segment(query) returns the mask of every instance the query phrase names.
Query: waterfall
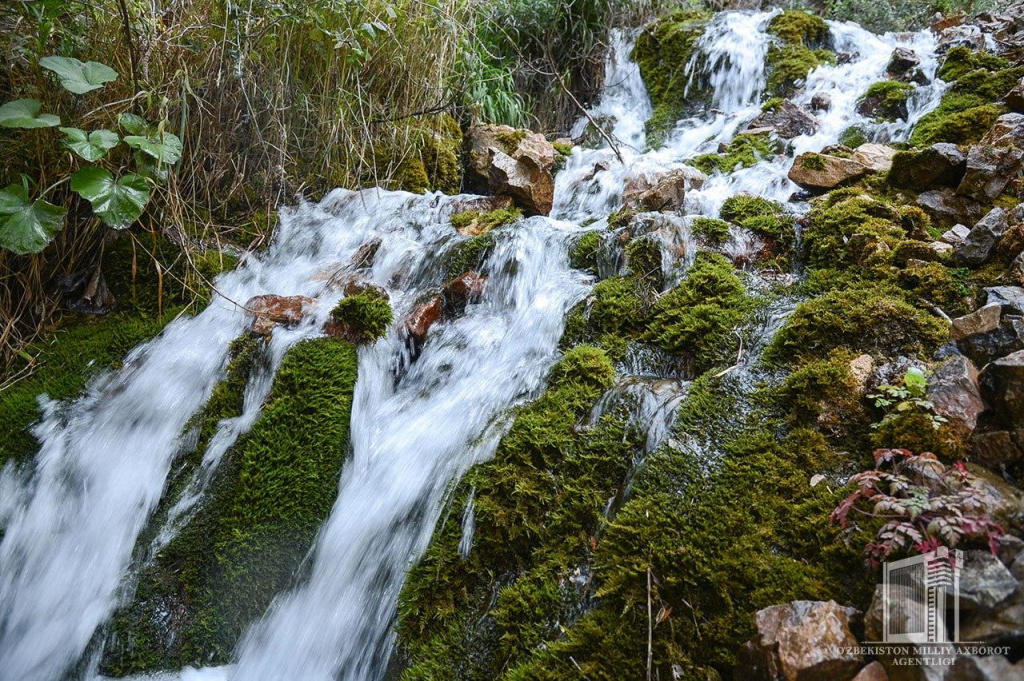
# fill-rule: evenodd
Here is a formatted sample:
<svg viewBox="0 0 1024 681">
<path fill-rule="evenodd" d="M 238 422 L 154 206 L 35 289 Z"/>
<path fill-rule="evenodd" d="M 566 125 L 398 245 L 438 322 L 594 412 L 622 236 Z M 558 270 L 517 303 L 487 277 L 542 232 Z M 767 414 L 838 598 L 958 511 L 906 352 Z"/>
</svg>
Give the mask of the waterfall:
<svg viewBox="0 0 1024 681">
<path fill-rule="evenodd" d="M 81 398 L 67 405 L 50 405 L 35 431 L 42 446 L 30 471 L 7 465 L 0 473 L 0 676 L 27 681 L 51 681 L 78 664 L 95 633 L 118 604 L 119 587 L 129 578 L 133 550 L 160 498 L 185 425 L 201 408 L 226 370 L 229 344 L 245 329 L 246 317 L 239 304 L 259 294 L 306 295 L 317 299 L 312 316 L 297 327 L 273 332 L 268 370 L 249 379 L 242 415 L 221 423 L 197 470 L 148 551 L 155 554 L 188 521 L 226 450 L 256 422 L 275 373 L 289 347 L 318 333 L 341 294 L 326 286 L 322 274 L 344 266 L 362 246 L 379 241 L 380 247 L 367 279 L 389 291 L 396 323 L 384 339 L 360 349 L 351 427 L 352 454 L 342 470 L 337 499 L 308 559 L 308 577 L 296 589 L 280 595 L 239 644 L 233 666 L 178 672 L 168 679 L 382 679 L 394 645 L 395 607 L 407 568 L 425 550 L 454 480 L 495 451 L 509 408 L 538 395 L 554 362 L 568 309 L 587 295 L 593 280 L 568 266 L 568 248 L 580 230 L 605 228 L 608 214 L 619 207 L 628 178 L 677 167 L 731 139 L 760 113 L 770 12 L 718 14 L 701 40 L 690 73 L 714 87 L 713 109 L 680 122 L 660 149 L 647 149 L 643 127 L 652 110 L 637 67 L 629 58 L 634 34 L 622 31 L 613 36 L 606 69 L 606 87 L 591 115 L 608 121 L 618 153 L 603 141 L 594 149 L 576 148 L 557 177 L 553 216 L 523 219 L 496 231 L 496 245 L 482 268 L 490 275 L 484 294 L 459 319 L 435 325 L 414 362 L 400 330 L 401 321 L 436 282 L 437 257 L 460 240 L 447 220 L 465 198 L 371 190 L 336 190 L 320 201 L 286 209 L 270 249 L 217 279 L 215 300 L 197 317 L 172 321 L 159 337 L 133 350 L 120 370 L 96 378 Z M 833 145 L 850 124 L 869 124 L 855 111 L 857 97 L 883 76 L 889 55 L 896 45 L 914 48 L 930 78 L 937 68 L 934 39 L 928 32 L 878 36 L 852 24 L 829 23 L 834 44 L 851 59 L 812 71 L 798 103 L 826 93 L 833 107 L 819 116 L 819 130 L 791 141 L 796 153 Z M 726 198 L 745 191 L 786 203 L 797 213 L 807 206 L 788 201 L 798 189 L 787 177 L 793 156 L 781 155 L 729 174 L 716 173 L 686 197 L 686 217 L 664 217 L 658 227 L 671 240 L 687 244 L 689 217 L 716 216 Z M 639 398 L 650 449 L 665 441 L 687 381 L 643 377 L 649 361 L 635 357 L 620 368 L 618 392 Z M 943 83 L 920 86 L 910 101 L 910 121 L 870 125 L 877 134 L 904 141 L 915 121 L 938 103 Z M 793 305 L 783 301 L 758 328 L 768 338 Z M 464 541 L 473 538 L 472 497 L 464 512 Z M 678 275 L 679 255 L 666 250 L 666 261 Z M 733 249 L 751 249 L 734 233 Z"/>
</svg>

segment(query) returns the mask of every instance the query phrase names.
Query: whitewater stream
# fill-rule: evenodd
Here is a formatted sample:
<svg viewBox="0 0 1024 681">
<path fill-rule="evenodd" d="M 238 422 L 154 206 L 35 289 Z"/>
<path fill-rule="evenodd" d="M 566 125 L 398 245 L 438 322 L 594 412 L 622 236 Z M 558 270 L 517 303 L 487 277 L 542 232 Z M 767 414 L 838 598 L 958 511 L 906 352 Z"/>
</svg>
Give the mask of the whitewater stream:
<svg viewBox="0 0 1024 681">
<path fill-rule="evenodd" d="M 400 327 L 420 296 L 440 283 L 440 257 L 460 240 L 448 220 L 464 199 L 371 189 L 358 192 L 336 190 L 319 202 L 285 209 L 271 248 L 216 279 L 216 298 L 200 315 L 171 322 L 159 337 L 132 350 L 121 369 L 94 380 L 81 398 L 62 405 L 42 400 L 45 416 L 33 431 L 41 443 L 38 456 L 27 469 L 8 464 L 0 474 L 0 678 L 4 681 L 54 681 L 68 676 L 96 677 L 96 653 L 89 644 L 123 598 L 136 566 L 137 545 L 160 500 L 186 425 L 225 374 L 230 343 L 245 331 L 247 319 L 239 304 L 259 294 L 304 295 L 318 299 L 311 317 L 295 328 L 274 330 L 268 369 L 250 377 L 243 415 L 221 423 L 183 497 L 170 511 L 148 554 L 168 542 L 203 501 L 204 486 L 230 445 L 253 424 L 288 347 L 316 335 L 342 294 L 325 283 L 325 274 L 345 267 L 361 247 L 377 241 L 381 244 L 367 278 L 389 292 L 397 321 L 385 339 L 360 348 L 351 426 L 351 455 L 343 467 L 336 502 L 309 555 L 305 582 L 280 596 L 240 642 L 231 666 L 175 672 L 166 678 L 317 681 L 383 678 L 393 650 L 396 601 L 408 567 L 426 548 L 452 482 L 472 465 L 493 455 L 510 407 L 538 395 L 555 360 L 567 311 L 587 296 L 594 279 L 569 267 L 568 249 L 582 231 L 606 228 L 608 214 L 618 208 L 627 179 L 680 166 L 695 155 L 718 149 L 759 114 L 765 81 L 764 58 L 771 38 L 764 32 L 772 12 L 717 14 L 703 38 L 690 69 L 715 87 L 713 107 L 700 117 L 680 121 L 661 149 L 647 150 L 643 127 L 652 110 L 636 65 L 630 61 L 631 33 L 615 33 L 607 64 L 605 90 L 591 114 L 611 120 L 622 163 L 608 146 L 575 149 L 557 176 L 553 215 L 524 219 L 497 230 L 497 246 L 480 268 L 490 276 L 484 294 L 460 318 L 433 326 L 418 357 L 411 357 Z M 844 128 L 860 123 L 886 140 L 902 141 L 918 118 L 937 104 L 944 86 L 940 81 L 917 89 L 910 100 L 910 121 L 877 124 L 855 113 L 856 98 L 883 75 L 894 46 L 915 50 L 929 79 L 936 73 L 935 39 L 928 33 L 876 36 L 852 24 L 830 23 L 834 49 L 851 60 L 812 71 L 797 102 L 807 104 L 816 93 L 830 96 L 831 110 L 819 114 L 819 130 L 791 141 L 796 154 L 835 144 Z M 807 207 L 789 198 L 800 189 L 786 178 L 793 157 L 783 155 L 735 172 L 710 176 L 702 188 L 687 192 L 685 215 L 656 215 L 668 281 L 678 281 L 695 250 L 688 225 L 696 215 L 716 216 L 726 198 L 745 191 L 787 203 L 795 213 Z M 670 436 L 675 408 L 685 396 L 686 380 L 661 375 L 642 355 L 630 354 L 613 392 L 635 396 L 651 449 Z M 736 229 L 726 251 L 735 256 L 757 248 L 755 238 Z M 759 327 L 765 342 L 791 307 L 783 305 Z M 471 541 L 472 502 L 461 512 Z"/>
</svg>

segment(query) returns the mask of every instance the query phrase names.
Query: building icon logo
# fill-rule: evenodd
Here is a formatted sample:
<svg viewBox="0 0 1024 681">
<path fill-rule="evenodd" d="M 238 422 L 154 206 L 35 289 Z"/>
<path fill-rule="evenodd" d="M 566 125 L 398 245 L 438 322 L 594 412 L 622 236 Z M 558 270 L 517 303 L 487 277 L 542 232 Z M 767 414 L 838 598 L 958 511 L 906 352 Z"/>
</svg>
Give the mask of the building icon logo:
<svg viewBox="0 0 1024 681">
<path fill-rule="evenodd" d="M 959 587 L 960 569 L 963 564 L 962 551 L 939 547 L 933 552 L 883 564 L 883 643 L 959 643 Z"/>
</svg>

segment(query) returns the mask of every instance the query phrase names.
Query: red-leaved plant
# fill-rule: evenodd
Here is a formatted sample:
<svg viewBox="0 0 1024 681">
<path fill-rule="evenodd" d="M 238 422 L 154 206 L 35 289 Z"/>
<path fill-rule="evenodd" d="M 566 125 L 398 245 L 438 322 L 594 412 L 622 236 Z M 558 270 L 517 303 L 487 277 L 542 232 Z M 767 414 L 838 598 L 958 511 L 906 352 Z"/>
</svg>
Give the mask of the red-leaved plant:
<svg viewBox="0 0 1024 681">
<path fill-rule="evenodd" d="M 830 515 L 830 522 L 846 528 L 850 512 L 855 511 L 864 515 L 888 520 L 878 532 L 877 540 L 867 544 L 864 550 L 870 564 L 876 565 L 894 553 L 927 553 L 941 546 L 953 547 L 965 541 L 984 541 L 995 554 L 1004 530 L 989 517 L 987 510 L 995 506 L 995 500 L 985 487 L 982 481 L 973 475 L 959 462 L 947 468 L 931 452 L 916 454 L 904 449 L 879 449 L 874 452 L 875 469 L 862 472 L 850 478 L 858 487 Z"/>
</svg>

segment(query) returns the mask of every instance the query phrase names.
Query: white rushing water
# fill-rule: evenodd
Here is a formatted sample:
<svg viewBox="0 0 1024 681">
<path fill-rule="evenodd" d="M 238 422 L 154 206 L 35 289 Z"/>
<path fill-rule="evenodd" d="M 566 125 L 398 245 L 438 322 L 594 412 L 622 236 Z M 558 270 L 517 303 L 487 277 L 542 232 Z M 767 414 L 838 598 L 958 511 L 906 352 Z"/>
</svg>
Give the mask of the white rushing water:
<svg viewBox="0 0 1024 681">
<path fill-rule="evenodd" d="M 318 333 L 341 293 L 326 285 L 324 274 L 346 267 L 360 247 L 379 240 L 380 248 L 367 278 L 390 292 L 396 327 L 374 345 L 361 348 L 351 427 L 352 455 L 343 468 L 336 503 L 317 538 L 304 583 L 275 602 L 239 645 L 233 666 L 172 674 L 181 679 L 283 680 L 380 679 L 393 648 L 394 609 L 407 567 L 425 550 L 451 482 L 473 464 L 493 454 L 507 408 L 538 393 L 554 360 L 568 309 L 586 295 L 593 281 L 568 266 L 568 245 L 581 229 L 604 229 L 629 179 L 684 165 L 693 156 L 718 149 L 759 114 L 765 79 L 766 26 L 773 14 L 731 12 L 715 17 L 691 66 L 692 75 L 714 86 L 714 109 L 680 123 L 662 147 L 648 151 L 643 128 L 652 108 L 630 53 L 632 38 L 617 33 L 608 60 L 605 90 L 592 115 L 610 119 L 622 162 L 605 143 L 594 149 L 576 149 L 557 178 L 553 217 L 534 217 L 503 228 L 483 269 L 490 275 L 484 294 L 459 319 L 434 325 L 414 362 L 398 329 L 420 295 L 437 283 L 437 256 L 458 239 L 448 221 L 456 202 L 440 195 L 415 196 L 401 192 L 336 190 L 320 202 L 286 210 L 270 250 L 217 279 L 220 296 L 198 317 L 173 321 L 159 337 L 133 351 L 122 369 L 93 381 L 85 396 L 68 405 L 50 405 L 36 431 L 42 447 L 31 471 L 8 465 L 0 474 L 0 678 L 29 681 L 58 679 L 79 661 L 95 632 L 116 606 L 136 542 L 160 499 L 184 427 L 224 375 L 229 343 L 244 331 L 245 315 L 235 304 L 257 294 L 307 295 L 317 299 L 312 316 L 297 328 L 274 331 L 268 370 L 249 381 L 243 415 L 223 422 L 149 552 L 156 552 L 189 520 L 223 454 L 254 423 L 287 348 Z M 928 33 L 876 36 L 852 24 L 830 24 L 835 48 L 852 56 L 846 63 L 819 68 L 811 74 L 797 102 L 828 94 L 833 107 L 818 115 L 818 132 L 791 140 L 796 152 L 823 149 L 856 123 L 892 140 L 905 139 L 913 122 L 937 103 L 942 83 L 920 87 L 910 101 L 910 122 L 874 124 L 855 113 L 856 98 L 883 75 L 894 46 L 915 49 L 928 76 L 936 72 L 935 41 Z M 688 217 L 717 214 L 725 199 L 743 191 L 785 202 L 799 189 L 786 178 L 793 157 L 784 155 L 729 174 L 716 173 L 686 197 L 686 216 L 650 217 L 665 246 L 665 265 L 670 281 L 679 279 L 693 249 Z M 643 370 L 624 365 L 617 392 L 638 398 L 651 449 L 665 441 L 687 382 L 635 376 Z M 463 511 L 463 544 L 469 549 L 474 525 L 472 499 Z M 757 246 L 737 229 L 727 251 L 738 255 Z M 788 307 L 762 325 L 769 334 Z"/>
</svg>

